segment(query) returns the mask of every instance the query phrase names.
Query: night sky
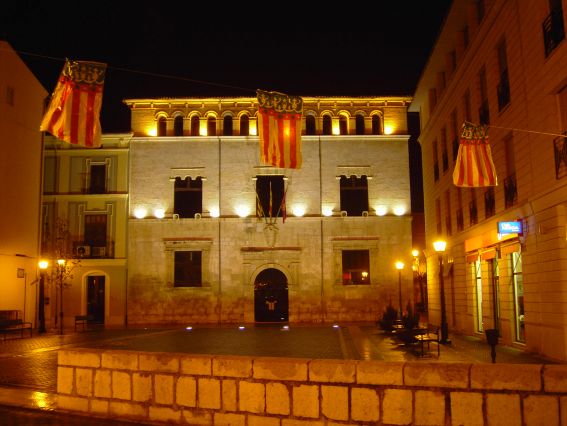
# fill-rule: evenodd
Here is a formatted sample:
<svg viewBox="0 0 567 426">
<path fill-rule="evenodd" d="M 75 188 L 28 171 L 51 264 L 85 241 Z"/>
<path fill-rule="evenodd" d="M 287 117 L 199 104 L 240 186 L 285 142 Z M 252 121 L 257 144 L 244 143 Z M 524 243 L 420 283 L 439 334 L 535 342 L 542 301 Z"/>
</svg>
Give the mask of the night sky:
<svg viewBox="0 0 567 426">
<path fill-rule="evenodd" d="M 129 2 L 120 0 L 92 2 L 64 2 L 19 0 L 3 4 L 0 16 L 0 38 L 9 42 L 48 91 L 53 90 L 65 58 L 103 62 L 108 64 L 101 116 L 102 131 L 108 133 L 129 131 L 129 110 L 121 101 L 127 98 L 226 96 L 255 96 L 255 89 L 274 90 L 296 95 L 329 96 L 351 96 L 412 95 L 450 4 L 452 0 L 376 2 L 373 11 L 365 4 L 354 5 L 340 17 L 341 21 L 356 22 L 366 12 L 371 19 L 359 26 L 372 28 L 375 32 L 294 32 L 297 27 L 329 29 L 338 26 L 332 18 L 312 17 L 305 22 L 288 19 L 278 23 L 269 19 L 237 22 L 227 26 L 215 16 L 223 7 L 221 2 L 196 6 L 195 2 Z M 241 28 L 277 28 L 277 32 L 228 32 L 231 26 Z M 242 11 L 225 9 L 236 16 L 249 16 Z M 330 8 L 336 13 L 346 6 Z"/>
</svg>

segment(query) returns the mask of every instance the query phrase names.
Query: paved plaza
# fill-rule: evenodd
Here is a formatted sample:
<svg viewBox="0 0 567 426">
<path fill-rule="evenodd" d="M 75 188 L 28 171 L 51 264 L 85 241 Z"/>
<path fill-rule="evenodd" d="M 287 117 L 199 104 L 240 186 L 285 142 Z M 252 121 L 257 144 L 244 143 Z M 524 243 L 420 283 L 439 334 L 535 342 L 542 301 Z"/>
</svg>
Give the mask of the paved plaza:
<svg viewBox="0 0 567 426">
<path fill-rule="evenodd" d="M 441 346 L 441 353 L 438 359 L 436 345 L 432 344 L 430 353 L 420 358 L 418 350 L 402 345 L 391 336 L 378 329 L 371 323 L 358 324 L 307 326 L 290 326 L 286 328 L 280 325 L 247 326 L 240 330 L 238 326 L 196 326 L 189 330 L 182 328 L 149 328 L 101 329 L 77 332 L 70 330 L 63 335 L 49 333 L 28 338 L 11 338 L 0 342 L 0 407 L 0 417 L 18 419 L 21 414 L 21 420 L 11 424 L 76 424 L 72 417 L 62 423 L 54 412 L 43 418 L 45 412 L 27 411 L 31 408 L 53 411 L 56 405 L 57 350 L 63 348 L 85 347 L 160 352 L 179 352 L 207 354 L 337 359 L 430 362 L 491 363 L 490 347 L 478 337 L 451 335 L 451 344 Z M 511 363 L 550 363 L 553 362 L 510 347 L 497 346 L 496 362 Z M 84 425 L 122 424 L 94 419 Z"/>
</svg>

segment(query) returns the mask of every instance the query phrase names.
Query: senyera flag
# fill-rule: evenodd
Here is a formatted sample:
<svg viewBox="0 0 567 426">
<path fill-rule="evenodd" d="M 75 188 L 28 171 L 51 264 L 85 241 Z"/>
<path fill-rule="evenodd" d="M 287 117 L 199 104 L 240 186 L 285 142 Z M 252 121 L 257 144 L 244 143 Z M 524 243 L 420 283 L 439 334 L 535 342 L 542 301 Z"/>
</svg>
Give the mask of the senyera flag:
<svg viewBox="0 0 567 426">
<path fill-rule="evenodd" d="M 302 163 L 301 144 L 301 138 L 303 103 L 302 98 L 297 96 L 289 96 L 281 93 L 258 90 L 257 94 L 259 106 L 258 122 L 260 145 L 260 158 L 263 163 L 278 167 L 295 169 L 300 168 Z"/>
<path fill-rule="evenodd" d="M 488 130 L 486 126 L 476 126 L 471 123 L 465 122 L 462 127 L 458 153 L 453 174 L 453 181 L 456 186 L 463 187 L 484 187 L 497 185 L 497 176 L 491 153 L 488 136 Z"/>
<path fill-rule="evenodd" d="M 67 60 L 61 73 L 47 110 L 42 120 L 40 127 L 40 131 L 46 131 L 58 138 L 69 143 L 89 147 L 98 147 L 101 143 L 101 128 L 99 119 L 102 102 L 102 96 L 106 67 L 104 63 Z"/>
</svg>

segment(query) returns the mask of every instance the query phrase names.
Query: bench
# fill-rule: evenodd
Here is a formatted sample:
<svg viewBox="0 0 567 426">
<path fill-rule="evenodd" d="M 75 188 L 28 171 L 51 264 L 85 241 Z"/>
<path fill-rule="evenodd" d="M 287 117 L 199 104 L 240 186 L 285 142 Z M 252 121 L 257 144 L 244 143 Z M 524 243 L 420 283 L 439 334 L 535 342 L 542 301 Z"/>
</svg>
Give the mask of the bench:
<svg viewBox="0 0 567 426">
<path fill-rule="evenodd" d="M 421 356 L 424 356 L 424 344 L 427 343 L 427 349 L 429 352 L 431 342 L 437 343 L 438 357 L 440 356 L 440 339 L 439 328 L 440 327 L 428 324 L 427 328 L 417 329 L 415 336 L 416 341 L 420 344 L 421 350 Z"/>
<path fill-rule="evenodd" d="M 3 340 L 5 341 L 8 333 L 20 332 L 21 339 L 23 338 L 25 329 L 30 331 L 30 337 L 32 337 L 32 324 L 29 322 L 25 322 L 21 319 L 0 319 L 0 333 L 4 334 Z"/>
<path fill-rule="evenodd" d="M 0 320 L 9 320 L 18 319 L 20 316 L 20 311 L 18 310 L 0 310 Z"/>
<path fill-rule="evenodd" d="M 75 317 L 75 323 L 74 327 L 76 332 L 77 330 L 77 325 L 82 325 L 83 332 L 89 324 L 90 323 L 94 321 L 94 316 L 90 315 L 78 315 L 76 316 Z"/>
</svg>

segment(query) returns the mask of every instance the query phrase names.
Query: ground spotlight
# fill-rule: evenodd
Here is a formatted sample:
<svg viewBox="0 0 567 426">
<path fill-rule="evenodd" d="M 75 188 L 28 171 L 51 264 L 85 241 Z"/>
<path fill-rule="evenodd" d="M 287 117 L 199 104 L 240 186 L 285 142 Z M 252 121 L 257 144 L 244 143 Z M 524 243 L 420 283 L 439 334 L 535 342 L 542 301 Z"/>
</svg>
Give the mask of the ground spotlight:
<svg viewBox="0 0 567 426">
<path fill-rule="evenodd" d="M 190 331 L 194 328 L 191 326 L 187 326 L 185 329 L 189 331 Z"/>
<path fill-rule="evenodd" d="M 245 326 L 242 326 L 242 325 L 237 328 L 240 330 L 245 330 Z"/>
<path fill-rule="evenodd" d="M 336 329 L 340 328 L 341 327 L 337 324 L 333 324 L 333 326 L 332 327 Z"/>
</svg>

